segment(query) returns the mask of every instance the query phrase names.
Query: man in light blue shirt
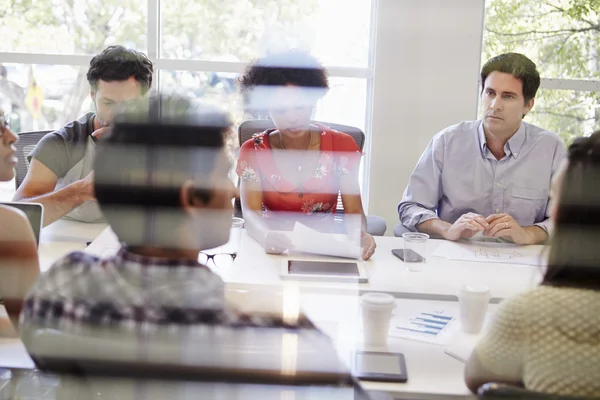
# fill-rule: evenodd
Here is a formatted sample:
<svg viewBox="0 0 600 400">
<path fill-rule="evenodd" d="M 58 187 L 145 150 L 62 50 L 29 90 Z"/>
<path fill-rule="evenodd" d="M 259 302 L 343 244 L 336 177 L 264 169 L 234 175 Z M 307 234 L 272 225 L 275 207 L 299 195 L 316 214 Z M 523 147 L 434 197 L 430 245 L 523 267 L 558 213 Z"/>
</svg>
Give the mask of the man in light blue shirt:
<svg viewBox="0 0 600 400">
<path fill-rule="evenodd" d="M 450 240 L 468 239 L 480 231 L 485 237 L 506 239 L 519 244 L 543 243 L 548 237 L 549 221 L 549 192 L 551 179 L 566 156 L 565 146 L 556 134 L 522 121 L 533 106 L 535 95 L 540 84 L 540 78 L 535 64 L 522 54 L 508 53 L 490 59 L 482 68 L 482 120 L 464 122 L 447 128 L 435 135 L 422 155 L 410 179 L 402 200 L 398 206 L 400 220 L 406 228 Z"/>
</svg>

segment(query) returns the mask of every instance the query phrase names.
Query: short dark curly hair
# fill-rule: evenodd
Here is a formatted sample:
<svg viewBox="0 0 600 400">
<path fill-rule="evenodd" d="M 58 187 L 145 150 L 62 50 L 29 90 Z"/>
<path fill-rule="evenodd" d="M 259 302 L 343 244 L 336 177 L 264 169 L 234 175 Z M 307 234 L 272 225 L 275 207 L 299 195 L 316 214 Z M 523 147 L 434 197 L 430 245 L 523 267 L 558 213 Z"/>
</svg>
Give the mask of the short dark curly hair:
<svg viewBox="0 0 600 400">
<path fill-rule="evenodd" d="M 246 104 L 248 105 L 249 101 L 249 94 L 254 87 L 261 86 L 281 86 L 292 85 L 306 88 L 323 89 L 322 93 L 329 89 L 329 84 L 327 71 L 319 61 L 313 56 L 306 52 L 295 50 L 279 53 L 274 53 L 261 58 L 254 61 L 248 65 L 244 73 L 239 79 L 240 88 Z"/>
<path fill-rule="evenodd" d="M 510 74 L 522 81 L 524 99 L 526 103 L 535 97 L 540 84 L 540 76 L 535 63 L 523 54 L 517 53 L 506 53 L 494 57 L 487 61 L 482 68 L 481 73 L 481 84 L 482 92 L 485 85 L 485 81 L 490 74 L 495 71 Z"/>
<path fill-rule="evenodd" d="M 146 93 L 151 87 L 153 75 L 153 64 L 145 54 L 119 45 L 114 45 L 106 48 L 99 54 L 92 58 L 87 75 L 87 79 L 94 92 L 100 79 L 106 82 L 127 80 L 133 77 L 142 85 L 142 93 Z"/>
</svg>

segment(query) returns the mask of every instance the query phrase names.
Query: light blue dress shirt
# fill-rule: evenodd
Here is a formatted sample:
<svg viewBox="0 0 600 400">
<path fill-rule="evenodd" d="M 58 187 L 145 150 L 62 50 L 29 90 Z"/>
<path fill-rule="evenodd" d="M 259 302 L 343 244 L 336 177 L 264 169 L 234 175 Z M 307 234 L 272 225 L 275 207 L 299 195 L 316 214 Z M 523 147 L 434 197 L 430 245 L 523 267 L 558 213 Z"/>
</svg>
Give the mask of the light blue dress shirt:
<svg viewBox="0 0 600 400">
<path fill-rule="evenodd" d="M 547 231 L 550 226 L 548 205 L 551 179 L 566 156 L 566 149 L 558 135 L 525 122 L 504 146 L 505 156 L 498 161 L 487 147 L 482 120 L 464 122 L 447 128 L 435 135 L 422 155 L 410 179 L 398 208 L 401 223 L 411 231 L 417 231 L 416 225 L 437 217 L 452 224 L 463 214 L 472 212 L 485 216 L 498 213 L 508 213 L 522 226 L 537 225 Z"/>
</svg>

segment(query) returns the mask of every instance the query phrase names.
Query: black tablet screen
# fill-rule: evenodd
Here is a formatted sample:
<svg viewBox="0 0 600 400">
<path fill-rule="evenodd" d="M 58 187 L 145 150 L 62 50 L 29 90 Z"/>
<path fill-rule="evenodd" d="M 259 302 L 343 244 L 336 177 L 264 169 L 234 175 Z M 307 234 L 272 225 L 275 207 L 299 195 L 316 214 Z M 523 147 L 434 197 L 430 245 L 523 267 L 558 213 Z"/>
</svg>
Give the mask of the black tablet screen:
<svg viewBox="0 0 600 400">
<path fill-rule="evenodd" d="M 308 261 L 290 260 L 288 263 L 288 272 L 292 275 L 326 275 L 349 276 L 359 276 L 358 266 L 357 263 L 343 262 L 328 262 Z"/>
</svg>

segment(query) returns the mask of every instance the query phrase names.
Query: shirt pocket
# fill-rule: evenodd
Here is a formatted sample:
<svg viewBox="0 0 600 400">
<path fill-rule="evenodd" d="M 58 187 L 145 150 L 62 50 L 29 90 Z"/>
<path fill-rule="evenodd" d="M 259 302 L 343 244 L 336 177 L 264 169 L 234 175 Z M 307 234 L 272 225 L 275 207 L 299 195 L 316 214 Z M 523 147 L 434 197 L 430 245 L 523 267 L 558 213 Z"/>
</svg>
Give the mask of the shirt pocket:
<svg viewBox="0 0 600 400">
<path fill-rule="evenodd" d="M 530 225 L 536 222 L 536 217 L 543 211 L 542 209 L 546 204 L 548 195 L 546 190 L 535 189 L 527 188 L 513 187 L 511 193 L 511 204 L 509 208 L 511 216 L 521 225 Z"/>
</svg>

